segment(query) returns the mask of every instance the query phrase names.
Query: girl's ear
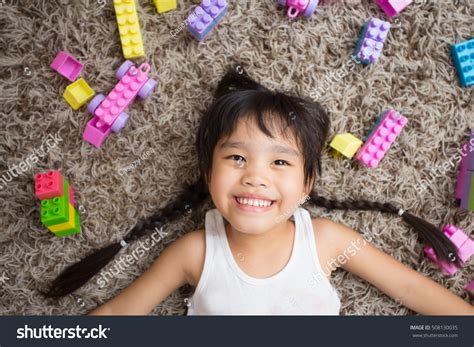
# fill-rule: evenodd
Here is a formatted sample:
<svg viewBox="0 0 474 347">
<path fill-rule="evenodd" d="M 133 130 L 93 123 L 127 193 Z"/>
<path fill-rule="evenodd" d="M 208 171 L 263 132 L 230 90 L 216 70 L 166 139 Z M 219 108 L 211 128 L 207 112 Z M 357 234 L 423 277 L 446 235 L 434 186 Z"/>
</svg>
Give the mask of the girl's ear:
<svg viewBox="0 0 474 347">
<path fill-rule="evenodd" d="M 313 178 L 310 180 L 311 181 L 307 183 L 304 188 L 304 193 L 309 196 L 313 188 L 315 182 L 315 178 Z"/>
</svg>

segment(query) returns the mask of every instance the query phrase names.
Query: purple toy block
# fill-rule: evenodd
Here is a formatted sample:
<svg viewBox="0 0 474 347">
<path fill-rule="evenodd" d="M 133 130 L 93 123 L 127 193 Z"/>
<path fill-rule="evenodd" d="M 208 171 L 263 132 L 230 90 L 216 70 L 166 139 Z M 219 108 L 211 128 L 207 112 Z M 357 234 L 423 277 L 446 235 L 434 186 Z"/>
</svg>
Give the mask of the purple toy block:
<svg viewBox="0 0 474 347">
<path fill-rule="evenodd" d="M 112 131 L 119 132 L 127 122 L 128 116 L 124 111 L 134 100 L 139 93 L 143 97 L 148 96 L 156 84 L 156 82 L 148 77 L 148 73 L 150 69 L 150 65 L 146 63 L 141 64 L 138 68 L 134 65 L 126 62 L 117 70 L 117 75 L 122 77 L 112 91 L 105 97 L 99 93 L 89 104 L 88 109 L 94 116 L 87 124 L 83 136 L 84 140 L 99 148 Z M 127 72 L 124 67 L 128 67 Z"/>
<path fill-rule="evenodd" d="M 453 225 L 447 224 L 443 229 L 444 234 L 451 240 L 458 250 L 458 256 L 461 262 L 465 264 L 474 253 L 474 241 L 467 236 L 462 229 L 460 229 Z M 443 261 L 439 261 L 432 247 L 424 247 L 424 250 L 428 258 L 437 264 L 442 270 L 451 275 L 457 272 L 458 268 L 455 264 Z"/>
<path fill-rule="evenodd" d="M 472 132 L 470 136 L 469 145 L 468 143 L 469 147 L 467 149 L 467 154 L 468 152 L 467 159 L 467 170 L 470 171 L 474 171 L 474 132 Z"/>
<path fill-rule="evenodd" d="M 474 298 L 474 280 L 473 280 L 465 287 L 467 288 L 465 288 L 471 298 Z"/>
<path fill-rule="evenodd" d="M 412 0 L 376 0 L 377 5 L 390 17 L 397 15 L 409 5 L 414 1 Z"/>
<path fill-rule="evenodd" d="M 467 210 L 474 211 L 474 171 L 470 171 L 468 169 L 465 173 L 463 180 L 462 187 L 462 194 L 460 203 L 460 207 Z"/>
<path fill-rule="evenodd" d="M 354 54 L 361 63 L 366 64 L 375 63 L 379 58 L 390 29 L 390 23 L 381 20 L 377 18 L 373 17 L 364 25 L 360 38 L 356 46 Z"/>
<path fill-rule="evenodd" d="M 319 0 L 278 0 L 278 3 L 283 6 L 288 6 L 287 14 L 289 18 L 296 18 L 300 13 L 305 17 L 309 17 L 315 12 L 319 2 Z"/>
<path fill-rule="evenodd" d="M 467 170 L 467 157 L 469 153 L 468 143 L 466 142 L 462 144 L 461 149 L 461 160 L 460 164 L 458 177 L 457 182 L 455 195 L 456 199 L 461 199 L 463 194 L 464 182 Z"/>
<path fill-rule="evenodd" d="M 392 109 L 385 113 L 362 147 L 361 147 L 356 155 L 356 159 L 365 165 L 371 168 L 377 167 L 379 163 L 385 155 L 404 127 L 408 123 L 408 119 Z"/>
<path fill-rule="evenodd" d="M 83 64 L 81 64 L 78 60 L 68 53 L 64 51 L 60 51 L 54 59 L 50 66 L 50 67 L 69 80 L 73 82 L 80 74 L 83 68 Z"/>
<path fill-rule="evenodd" d="M 200 6 L 198 6 L 188 18 L 188 30 L 197 40 L 202 41 L 206 38 L 209 34 L 218 24 L 222 19 L 226 13 L 228 8 L 228 4 L 226 0 L 203 0 Z"/>
</svg>

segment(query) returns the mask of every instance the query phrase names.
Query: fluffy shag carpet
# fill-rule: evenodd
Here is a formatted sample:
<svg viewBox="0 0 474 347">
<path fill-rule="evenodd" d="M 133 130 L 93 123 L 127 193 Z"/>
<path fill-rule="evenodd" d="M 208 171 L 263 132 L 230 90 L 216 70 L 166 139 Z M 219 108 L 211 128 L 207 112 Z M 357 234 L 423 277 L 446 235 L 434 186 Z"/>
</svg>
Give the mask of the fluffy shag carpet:
<svg viewBox="0 0 474 347">
<path fill-rule="evenodd" d="M 112 0 L 0 0 L 0 7 L 0 135 L 0 177 L 34 153 L 52 136 L 59 140 L 23 172 L 1 187 L 0 280 L 0 315 L 84 314 L 117 294 L 147 269 L 167 244 L 186 232 L 203 226 L 206 207 L 168 227 L 162 240 L 155 243 L 150 251 L 103 286 L 98 285 L 96 277 L 74 294 L 58 300 L 45 300 L 38 292 L 64 268 L 97 248 L 119 240 L 139 220 L 146 217 L 175 197 L 183 185 L 198 177 L 194 139 L 202 112 L 211 101 L 214 88 L 226 69 L 235 62 L 243 63 L 249 74 L 269 87 L 286 90 L 318 99 L 332 118 L 331 134 L 350 132 L 360 138 L 364 136 L 382 110 L 392 106 L 409 118 L 409 123 L 379 167 L 374 170 L 337 158 L 327 149 L 324 154 L 323 175 L 316 184 L 321 193 L 336 198 L 360 198 L 393 202 L 439 226 L 451 222 L 473 235 L 473 214 L 459 209 L 454 197 L 458 165 L 451 160 L 473 125 L 473 89 L 460 88 L 449 51 L 451 44 L 473 37 L 472 21 L 474 8 L 472 0 L 415 1 L 395 21 L 380 61 L 371 67 L 347 66 L 363 24 L 371 16 L 388 19 L 373 1 L 323 1 L 311 19 L 288 20 L 284 9 L 278 8 L 275 1 L 232 1 L 227 15 L 219 26 L 203 44 L 199 44 L 179 28 L 199 1 L 179 0 L 177 10 L 158 16 L 152 0 L 139 0 L 139 14 L 147 58 L 159 83 L 152 97 L 129 108 L 130 121 L 119 135 L 111 135 L 99 151 L 82 140 L 83 129 L 90 116 L 84 108 L 76 112 L 63 101 L 62 94 L 69 82 L 48 67 L 58 50 L 67 50 L 86 65 L 82 75 L 96 92 L 106 93 L 117 83 L 113 73 L 123 60 Z M 452 277 L 447 277 L 424 256 L 415 232 L 397 218 L 372 212 L 331 212 L 308 206 L 313 216 L 323 216 L 356 229 L 372 239 L 376 246 L 467 300 L 464 287 L 472 278 L 474 266 L 472 261 Z M 82 219 L 82 233 L 73 237 L 56 238 L 40 224 L 38 200 L 34 196 L 34 173 L 58 168 L 73 185 Z M 403 315 L 414 313 L 353 274 L 338 270 L 333 276 L 333 284 L 341 297 L 343 315 Z M 186 313 L 186 300 L 192 293 L 189 287 L 174 293 L 154 310 L 155 315 L 179 315 Z M 121 256 L 133 251 L 134 245 L 121 252 Z"/>
</svg>

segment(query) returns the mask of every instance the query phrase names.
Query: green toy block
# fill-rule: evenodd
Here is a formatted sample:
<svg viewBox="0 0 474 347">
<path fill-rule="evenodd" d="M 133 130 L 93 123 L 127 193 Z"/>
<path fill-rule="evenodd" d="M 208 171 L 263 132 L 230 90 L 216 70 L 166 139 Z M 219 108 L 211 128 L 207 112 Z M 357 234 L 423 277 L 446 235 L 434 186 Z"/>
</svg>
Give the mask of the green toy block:
<svg viewBox="0 0 474 347">
<path fill-rule="evenodd" d="M 50 199 L 46 199 L 41 201 L 41 220 L 43 224 L 49 227 L 50 226 L 67 222 L 69 219 L 69 185 L 66 179 L 64 179 L 64 195 L 59 197 L 55 197 Z"/>
<path fill-rule="evenodd" d="M 80 227 L 80 216 L 78 212 L 74 209 L 75 219 L 75 227 L 70 229 L 60 231 L 56 232 L 52 232 L 58 237 L 62 237 L 71 235 L 75 234 L 80 233 L 81 228 Z"/>
<path fill-rule="evenodd" d="M 472 175 L 471 178 L 470 188 L 468 187 L 464 188 L 466 189 L 470 189 L 469 196 L 467 204 L 467 209 L 474 212 L 474 175 Z"/>
</svg>

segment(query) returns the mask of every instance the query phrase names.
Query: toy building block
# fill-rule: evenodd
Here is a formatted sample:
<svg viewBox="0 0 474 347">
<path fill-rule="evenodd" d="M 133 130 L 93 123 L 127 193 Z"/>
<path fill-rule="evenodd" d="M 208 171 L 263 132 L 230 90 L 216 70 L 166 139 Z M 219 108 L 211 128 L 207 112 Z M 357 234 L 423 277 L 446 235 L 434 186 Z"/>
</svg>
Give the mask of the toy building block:
<svg viewBox="0 0 474 347">
<path fill-rule="evenodd" d="M 135 0 L 114 0 L 114 5 L 117 21 L 122 47 L 123 53 L 126 59 L 139 58 L 145 55 L 140 27 L 136 7 Z"/>
<path fill-rule="evenodd" d="M 319 2 L 319 0 L 277 0 L 280 5 L 288 8 L 287 14 L 289 18 L 296 18 L 300 13 L 305 17 L 309 17 L 315 12 Z"/>
<path fill-rule="evenodd" d="M 86 103 L 93 97 L 95 93 L 83 78 L 79 78 L 78 80 L 67 86 L 64 92 L 64 98 L 73 109 L 76 110 L 80 107 Z"/>
<path fill-rule="evenodd" d="M 444 234 L 450 239 L 457 248 L 458 252 L 457 256 L 459 257 L 461 263 L 466 263 L 469 259 L 474 253 L 474 241 L 460 229 L 453 225 L 447 224 L 443 229 Z M 428 258 L 434 262 L 445 272 L 451 275 L 457 272 L 458 268 L 456 264 L 444 261 L 440 261 L 437 257 L 432 247 L 426 247 L 425 245 L 424 250 Z"/>
<path fill-rule="evenodd" d="M 474 280 L 473 280 L 465 287 L 467 288 L 465 288 L 471 298 L 474 298 Z"/>
<path fill-rule="evenodd" d="M 472 132 L 470 138 L 469 142 L 467 142 L 462 145 L 461 156 L 461 160 L 456 189 L 455 197 L 460 200 L 460 207 L 467 210 L 474 211 L 474 132 Z"/>
<path fill-rule="evenodd" d="M 161 14 L 162 13 L 173 10 L 177 8 L 177 5 L 176 0 L 154 0 L 155 5 L 157 9 L 157 12 Z"/>
<path fill-rule="evenodd" d="M 458 43 L 451 46 L 451 51 L 461 86 L 466 87 L 470 86 L 474 84 L 474 38 L 467 41 Z"/>
<path fill-rule="evenodd" d="M 351 159 L 363 143 L 363 142 L 356 137 L 349 133 L 345 133 L 343 134 L 337 134 L 333 139 L 330 144 L 332 148 L 346 157 Z"/>
<path fill-rule="evenodd" d="M 65 193 L 63 192 L 64 187 L 63 178 L 59 171 L 51 171 L 41 174 L 37 174 L 35 177 L 35 193 L 39 200 L 54 198 L 53 197 L 61 196 Z"/>
<path fill-rule="evenodd" d="M 71 235 L 75 234 L 80 233 L 81 228 L 80 227 L 80 217 L 78 212 L 74 210 L 74 222 L 72 227 L 71 228 L 58 231 L 53 231 L 54 235 L 58 237 L 62 237 Z"/>
<path fill-rule="evenodd" d="M 61 237 L 70 235 L 75 234 L 80 232 L 80 219 L 79 215 L 72 205 L 69 204 L 68 208 L 69 212 L 68 219 L 66 222 L 60 224 L 56 224 L 48 227 L 48 229 L 56 235 Z"/>
<path fill-rule="evenodd" d="M 96 95 L 88 105 L 88 109 L 94 117 L 87 123 L 83 136 L 84 140 L 99 148 L 111 132 L 119 133 L 127 122 L 129 117 L 124 111 L 128 106 L 132 104 L 137 95 L 143 99 L 147 98 L 152 92 L 157 82 L 147 76 L 150 69 L 150 65 L 146 63 L 141 64 L 138 68 L 130 61 L 125 61 L 116 72 L 116 77 L 120 80 L 106 98 L 103 94 Z"/>
<path fill-rule="evenodd" d="M 354 56 L 363 64 L 368 64 L 375 63 L 379 58 L 390 29 L 390 23 L 381 20 L 374 17 L 364 24 L 360 37 L 355 49 Z"/>
<path fill-rule="evenodd" d="M 74 194 L 73 189 L 71 185 L 69 185 L 69 202 L 73 207 L 75 202 L 74 198 Z"/>
<path fill-rule="evenodd" d="M 365 165 L 371 168 L 376 168 L 406 124 L 408 123 L 408 119 L 392 109 L 382 114 L 379 118 L 374 129 L 372 130 L 363 146 L 361 147 L 356 155 L 356 159 Z"/>
<path fill-rule="evenodd" d="M 409 5 L 414 1 L 412 0 L 376 0 L 377 5 L 385 12 L 387 16 L 392 17 L 399 14 L 402 11 Z"/>
<path fill-rule="evenodd" d="M 474 171 L 466 171 L 464 178 L 463 188 L 461 200 L 460 205 L 461 208 L 471 211 L 474 211 Z"/>
<path fill-rule="evenodd" d="M 46 199 L 41 201 L 41 219 L 42 223 L 48 227 L 58 224 L 66 223 L 69 219 L 69 186 L 67 180 L 63 180 L 64 190 L 64 194 L 50 199 Z"/>
<path fill-rule="evenodd" d="M 51 63 L 50 67 L 66 78 L 72 82 L 79 76 L 83 68 L 83 64 L 81 64 L 78 60 L 68 53 L 64 51 L 60 51 Z"/>
<path fill-rule="evenodd" d="M 461 145 L 461 159 L 458 176 L 455 194 L 455 198 L 457 199 L 461 199 L 463 195 L 464 181 L 467 171 L 467 156 L 469 155 L 469 151 L 468 142 L 466 142 Z"/>
<path fill-rule="evenodd" d="M 226 13 L 228 8 L 228 4 L 226 0 L 203 0 L 202 2 L 193 12 L 187 19 L 188 24 L 187 26 L 188 30 L 197 40 L 202 41 L 209 35 L 213 28 L 215 28 L 222 19 Z"/>
</svg>

